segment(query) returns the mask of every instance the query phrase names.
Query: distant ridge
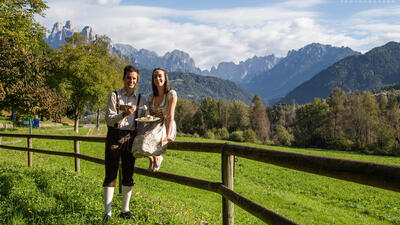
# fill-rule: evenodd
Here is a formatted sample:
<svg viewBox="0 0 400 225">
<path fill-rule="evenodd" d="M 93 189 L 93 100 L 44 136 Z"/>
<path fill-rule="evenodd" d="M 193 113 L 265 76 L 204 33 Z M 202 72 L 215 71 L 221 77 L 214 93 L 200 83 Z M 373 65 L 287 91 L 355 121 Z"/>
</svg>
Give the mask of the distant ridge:
<svg viewBox="0 0 400 225">
<path fill-rule="evenodd" d="M 268 104 L 273 104 L 278 99 L 282 98 L 289 92 L 305 81 L 310 79 L 320 71 L 330 66 L 334 63 L 348 56 L 361 54 L 347 47 L 336 47 L 329 45 L 325 45 L 317 43 L 312 43 L 298 50 L 289 51 L 286 57 L 282 59 L 270 70 L 260 75 L 253 78 L 250 83 L 244 85 L 247 89 L 259 94 L 263 98 L 269 100 Z"/>
<path fill-rule="evenodd" d="M 381 47 L 377 47 L 362 55 L 357 55 L 346 57 L 333 65 L 320 72 L 311 79 L 302 84 L 286 95 L 281 101 L 282 102 L 290 103 L 293 98 L 296 102 L 301 104 L 313 101 L 314 97 L 326 98 L 335 87 L 339 87 L 344 91 L 349 92 L 357 90 L 361 91 L 366 90 L 377 90 L 386 85 L 400 83 L 400 43 L 396 42 L 389 42 Z"/>
<path fill-rule="evenodd" d="M 171 87 L 177 91 L 179 98 L 183 98 L 191 100 L 198 101 L 202 100 L 203 98 L 210 97 L 218 99 L 223 99 L 227 101 L 238 100 L 242 101 L 247 104 L 249 104 L 254 96 L 255 95 L 233 82 L 210 76 L 197 75 L 192 73 L 174 72 L 169 72 L 168 75 Z M 140 71 L 142 77 L 139 83 L 139 90 L 141 93 L 148 94 L 152 92 L 151 86 L 152 70 L 144 69 Z"/>
</svg>

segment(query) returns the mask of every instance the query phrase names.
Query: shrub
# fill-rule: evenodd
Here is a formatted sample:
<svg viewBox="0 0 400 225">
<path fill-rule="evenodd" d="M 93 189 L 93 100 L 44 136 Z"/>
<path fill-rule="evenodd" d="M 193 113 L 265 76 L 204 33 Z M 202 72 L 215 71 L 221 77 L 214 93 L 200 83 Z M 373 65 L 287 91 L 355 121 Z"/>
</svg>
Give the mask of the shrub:
<svg viewBox="0 0 400 225">
<path fill-rule="evenodd" d="M 240 142 L 244 142 L 243 131 L 236 131 L 232 132 L 229 138 L 229 140 L 234 141 Z"/>
<path fill-rule="evenodd" d="M 206 138 L 211 139 L 215 139 L 215 136 L 213 131 L 209 130 L 207 130 L 204 136 Z"/>
<path fill-rule="evenodd" d="M 273 139 L 275 144 L 280 145 L 291 146 L 292 142 L 294 139 L 293 135 L 283 126 L 281 125 L 279 125 L 276 130 Z"/>
<path fill-rule="evenodd" d="M 217 139 L 228 140 L 229 138 L 229 133 L 227 129 L 227 128 L 224 127 L 222 128 L 217 129 L 216 133 L 215 134 L 215 138 Z"/>
<path fill-rule="evenodd" d="M 247 129 L 243 132 L 243 137 L 245 142 L 256 143 L 258 142 L 257 135 L 255 131 L 249 128 Z"/>
</svg>

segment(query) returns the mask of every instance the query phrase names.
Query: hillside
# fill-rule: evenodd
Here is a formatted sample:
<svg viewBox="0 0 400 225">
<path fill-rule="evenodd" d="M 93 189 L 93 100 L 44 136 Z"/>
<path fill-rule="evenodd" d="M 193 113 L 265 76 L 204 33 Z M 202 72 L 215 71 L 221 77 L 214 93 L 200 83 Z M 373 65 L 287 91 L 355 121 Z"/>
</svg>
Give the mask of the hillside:
<svg viewBox="0 0 400 225">
<path fill-rule="evenodd" d="M 298 50 L 289 51 L 286 57 L 281 60 L 270 70 L 260 75 L 253 78 L 249 84 L 244 83 L 244 87 L 254 93 L 258 93 L 264 99 L 268 100 L 270 105 L 275 103 L 274 99 L 281 98 L 296 87 L 311 78 L 317 73 L 343 58 L 351 55 L 360 54 L 347 47 L 336 47 L 329 45 L 325 45 L 317 43 L 312 43 Z"/>
<path fill-rule="evenodd" d="M 254 95 L 245 89 L 241 87 L 232 81 L 224 80 L 215 77 L 198 75 L 193 73 L 173 72 L 169 72 L 168 75 L 171 87 L 177 91 L 178 97 L 187 99 L 192 100 L 199 101 L 206 97 L 210 97 L 218 99 L 223 99 L 228 101 L 235 100 L 240 100 L 248 104 L 252 99 Z M 140 71 L 141 75 L 141 79 L 139 83 L 139 88 L 141 93 L 146 94 L 151 93 L 151 70 L 144 69 Z"/>
<path fill-rule="evenodd" d="M 394 42 L 389 42 L 383 46 L 375 48 L 362 55 L 357 55 L 346 57 L 328 68 L 320 72 L 311 79 L 305 82 L 286 95 L 281 101 L 282 102 L 290 103 L 293 99 L 300 104 L 311 102 L 315 97 L 326 98 L 335 87 L 339 87 L 343 90 L 347 92 L 358 90 L 360 91 L 367 90 L 376 90 L 381 88 L 382 86 L 400 82 L 400 43 Z"/>
</svg>

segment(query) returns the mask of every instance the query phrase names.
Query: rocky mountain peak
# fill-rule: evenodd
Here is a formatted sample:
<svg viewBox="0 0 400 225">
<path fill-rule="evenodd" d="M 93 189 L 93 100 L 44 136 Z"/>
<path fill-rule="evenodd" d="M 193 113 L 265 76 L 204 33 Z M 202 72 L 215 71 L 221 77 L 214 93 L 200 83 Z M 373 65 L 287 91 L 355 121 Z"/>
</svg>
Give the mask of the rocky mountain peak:
<svg viewBox="0 0 400 225">
<path fill-rule="evenodd" d="M 87 40 L 92 41 L 96 39 L 96 35 L 93 30 L 90 26 L 85 26 L 82 31 L 81 33 L 85 38 Z"/>
<path fill-rule="evenodd" d="M 72 24 L 70 20 L 69 20 L 67 21 L 66 22 L 66 23 L 64 27 L 66 28 L 64 29 L 73 30 L 74 30 L 74 26 Z"/>
<path fill-rule="evenodd" d="M 73 24 L 68 20 L 63 27 L 60 22 L 56 22 L 53 26 L 53 28 L 51 34 L 45 39 L 48 44 L 53 48 L 55 49 L 59 49 L 61 45 L 67 44 L 65 39 L 72 36 L 75 31 L 74 28 Z M 80 33 L 87 39 L 85 40 L 91 41 L 96 40 L 97 36 L 94 31 L 90 26 L 85 26 Z M 110 43 L 110 45 L 113 45 L 111 39 L 107 39 Z"/>
<path fill-rule="evenodd" d="M 54 24 L 53 27 L 52 32 L 50 33 L 54 34 L 62 30 L 63 27 L 61 23 L 59 22 L 58 22 Z"/>
</svg>

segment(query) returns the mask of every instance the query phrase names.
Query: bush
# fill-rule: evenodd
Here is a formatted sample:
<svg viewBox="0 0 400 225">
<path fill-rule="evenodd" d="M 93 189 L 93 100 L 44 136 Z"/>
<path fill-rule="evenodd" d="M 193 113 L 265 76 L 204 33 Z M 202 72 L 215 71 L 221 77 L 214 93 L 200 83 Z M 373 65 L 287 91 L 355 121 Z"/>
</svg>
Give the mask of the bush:
<svg viewBox="0 0 400 225">
<path fill-rule="evenodd" d="M 189 133 L 177 132 L 177 137 L 192 137 L 193 135 Z"/>
<path fill-rule="evenodd" d="M 351 151 L 354 147 L 354 142 L 349 139 L 348 139 L 344 137 L 341 137 L 335 140 L 330 143 L 329 142 L 329 146 L 335 149 L 342 150 Z"/>
<path fill-rule="evenodd" d="M 204 136 L 206 138 L 211 139 L 215 139 L 215 136 L 213 131 L 209 130 L 207 130 Z"/>
<path fill-rule="evenodd" d="M 229 138 L 229 140 L 234 141 L 240 142 L 244 142 L 243 131 L 236 131 L 232 132 Z"/>
<path fill-rule="evenodd" d="M 198 133 L 194 133 L 192 137 L 195 138 L 200 138 L 200 135 Z"/>
<path fill-rule="evenodd" d="M 279 125 L 276 130 L 273 139 L 275 144 L 280 145 L 291 146 L 292 142 L 294 139 L 293 135 L 283 126 L 281 125 Z"/>
<path fill-rule="evenodd" d="M 215 138 L 217 139 L 228 140 L 229 138 L 229 133 L 227 129 L 227 128 L 224 127 L 222 128 L 217 129 L 216 133 L 215 134 Z"/>
<path fill-rule="evenodd" d="M 253 130 L 249 128 L 250 129 L 246 129 L 243 133 L 243 137 L 245 142 L 256 143 L 258 142 L 257 136 L 254 130 Z"/>
</svg>

